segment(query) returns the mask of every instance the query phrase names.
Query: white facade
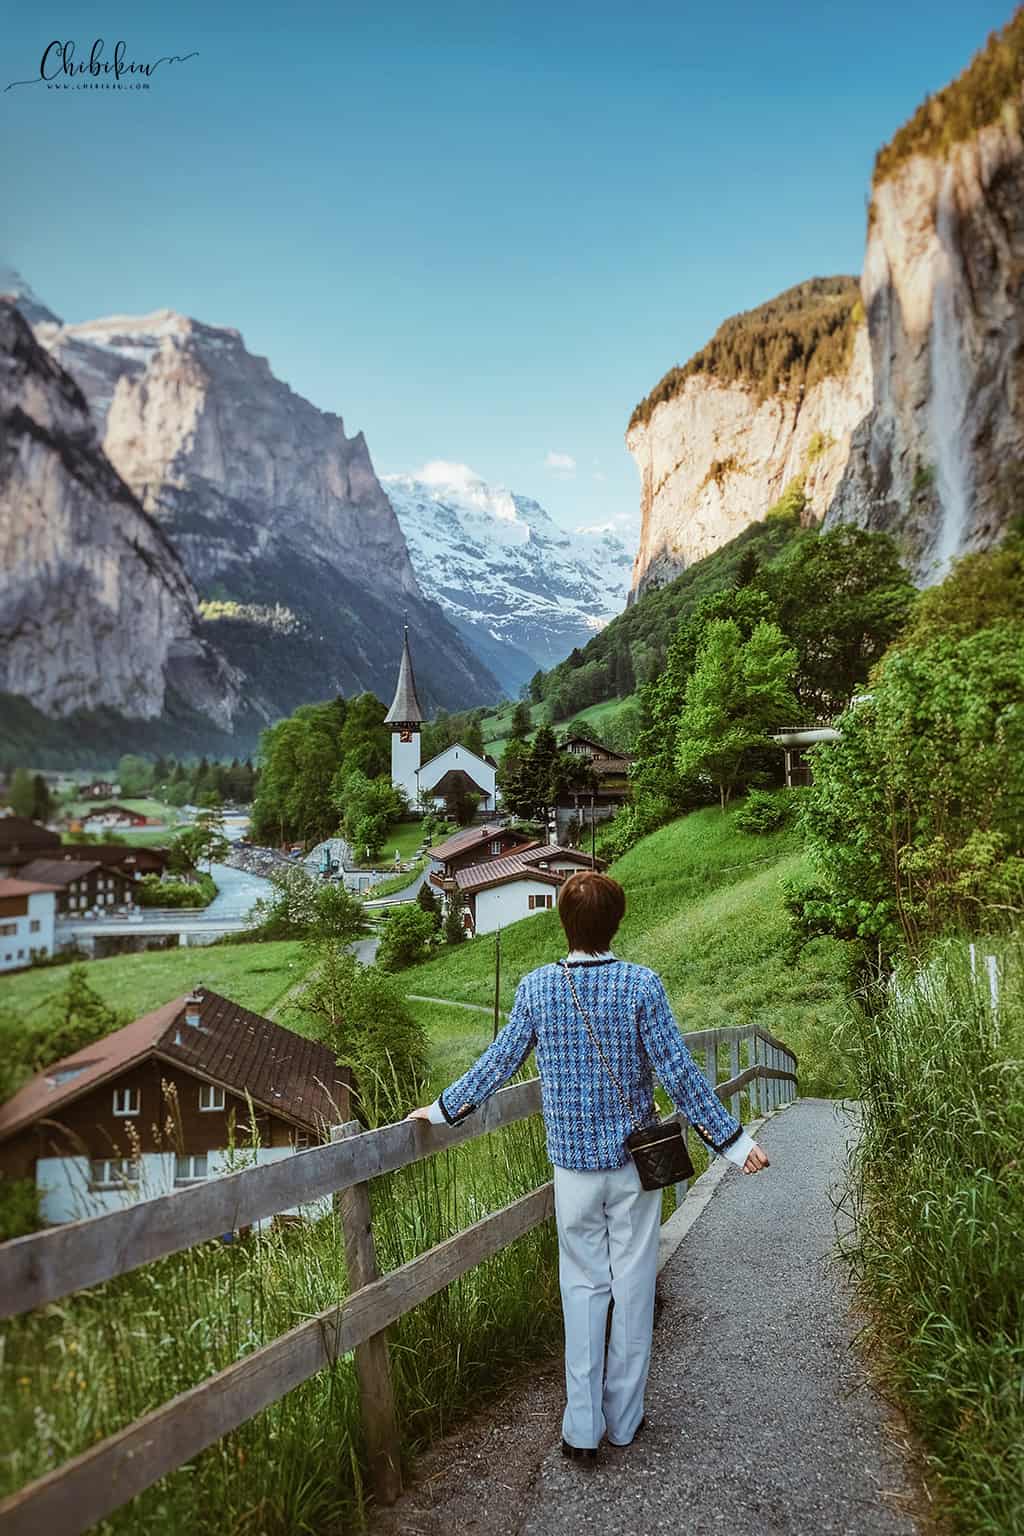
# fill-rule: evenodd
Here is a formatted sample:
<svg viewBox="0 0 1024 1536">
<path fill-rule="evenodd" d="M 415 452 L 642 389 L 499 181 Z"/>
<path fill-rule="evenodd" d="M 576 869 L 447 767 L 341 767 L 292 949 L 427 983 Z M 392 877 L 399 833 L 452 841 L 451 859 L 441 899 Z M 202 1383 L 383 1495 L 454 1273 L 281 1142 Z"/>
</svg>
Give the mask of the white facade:
<svg viewBox="0 0 1024 1536">
<path fill-rule="evenodd" d="M 38 1158 L 36 1166 L 36 1181 L 40 1196 L 40 1211 L 44 1224 L 59 1224 L 104 1214 L 143 1200 L 171 1193 L 187 1185 L 176 1181 L 177 1159 L 173 1152 L 141 1154 L 133 1182 L 110 1188 L 96 1187 L 92 1181 L 92 1164 L 90 1158 L 79 1156 Z M 206 1177 L 215 1177 L 253 1165 L 262 1166 L 296 1154 L 290 1146 L 258 1148 L 255 1154 L 239 1148 L 232 1152 L 227 1149 L 213 1150 L 207 1154 Z M 281 1213 L 313 1218 L 328 1214 L 331 1208 L 330 1196 Z M 262 1227 L 270 1223 L 268 1219 L 255 1224 Z"/>
<path fill-rule="evenodd" d="M 391 747 L 391 779 L 394 786 L 404 790 L 408 797 L 410 806 L 415 808 L 417 804 L 418 784 L 421 756 L 421 735 L 418 727 L 412 727 L 392 730 Z"/>
<path fill-rule="evenodd" d="M 542 910 L 554 907 L 557 903 L 557 886 L 525 875 L 521 878 L 479 891 L 475 894 L 475 934 L 489 933 Z M 532 907 L 530 897 L 534 898 Z"/>
<path fill-rule="evenodd" d="M 0 915 L 0 972 L 26 967 L 31 964 L 32 950 L 49 956 L 54 950 L 55 896 L 54 891 L 37 891 L 19 899 L 25 902 L 26 910 L 23 914 Z"/>
<path fill-rule="evenodd" d="M 482 758 L 457 742 L 420 767 L 418 763 L 418 789 L 424 793 L 430 793 L 448 771 L 463 771 L 484 791 L 486 798 L 481 802 L 480 810 L 486 813 L 494 810 L 497 802 L 496 769 Z M 439 797 L 435 803 L 443 804 Z"/>
</svg>

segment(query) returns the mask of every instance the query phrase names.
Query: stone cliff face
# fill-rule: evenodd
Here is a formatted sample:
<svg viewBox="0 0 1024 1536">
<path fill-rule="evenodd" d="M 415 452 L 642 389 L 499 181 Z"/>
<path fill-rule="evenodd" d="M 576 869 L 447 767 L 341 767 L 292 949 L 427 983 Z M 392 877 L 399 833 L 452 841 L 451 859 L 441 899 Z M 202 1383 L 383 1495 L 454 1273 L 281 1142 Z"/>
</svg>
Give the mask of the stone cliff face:
<svg viewBox="0 0 1024 1536">
<path fill-rule="evenodd" d="M 828 510 L 826 526 L 845 520 L 896 534 L 921 581 L 938 580 L 956 554 L 996 543 L 1015 510 L 1024 507 L 1024 156 L 1017 110 L 1004 110 L 1002 118 L 939 156 L 919 153 L 906 158 L 874 190 L 862 286 L 870 333 L 873 385 L 872 407 L 855 436 L 849 464 Z"/>
<path fill-rule="evenodd" d="M 498 684 L 419 588 L 398 521 L 374 471 L 363 435 L 346 438 L 341 417 L 320 411 L 274 377 L 266 359 L 249 354 L 237 330 L 213 327 L 166 310 L 139 317 L 119 316 L 78 325 L 41 324 L 36 334 L 79 383 L 103 434 L 104 449 L 116 469 L 167 533 L 202 597 L 207 635 L 249 679 L 253 697 L 270 714 L 286 713 L 304 701 L 370 688 L 385 698 L 393 687 L 404 610 L 416 635 L 418 665 L 429 702 L 454 708 L 496 697 Z"/>
<path fill-rule="evenodd" d="M 762 398 L 754 382 L 741 378 L 723 384 L 712 375 L 696 371 L 686 379 L 681 392 L 655 405 L 648 419 L 635 421 L 625 439 L 641 475 L 641 535 L 633 573 L 633 596 L 660 585 L 728 541 L 763 514 L 802 476 L 808 521 L 823 517 L 846 470 L 853 430 L 870 406 L 870 360 L 865 326 L 858 325 L 853 336 L 847 367 L 802 391 L 777 390 Z"/>
<path fill-rule="evenodd" d="M 44 713 L 61 717 L 76 710 L 108 707 L 126 716 L 151 720 L 162 712 L 170 686 L 187 705 L 228 728 L 238 700 L 237 678 L 202 639 L 194 589 L 161 527 L 146 512 L 102 452 L 85 399 L 69 374 L 36 343 L 29 325 L 12 302 L 0 300 L 0 691 L 23 695 Z"/>
<path fill-rule="evenodd" d="M 770 326 L 744 354 L 747 377 L 737 377 L 735 348 L 761 310 L 728 322 L 704 352 L 667 376 L 634 416 L 626 437 L 641 474 L 642 533 L 634 573 L 634 594 L 667 579 L 762 516 L 790 480 L 804 473 L 808 514 L 830 527 L 844 521 L 893 534 L 919 583 L 939 580 L 957 554 L 992 546 L 1024 503 L 1024 148 L 1020 127 L 1024 98 L 1024 14 L 1022 9 L 956 80 L 923 105 L 878 156 L 861 287 L 863 325 L 841 369 L 829 357 L 829 377 L 794 395 L 792 379 L 764 388 Z"/>
</svg>

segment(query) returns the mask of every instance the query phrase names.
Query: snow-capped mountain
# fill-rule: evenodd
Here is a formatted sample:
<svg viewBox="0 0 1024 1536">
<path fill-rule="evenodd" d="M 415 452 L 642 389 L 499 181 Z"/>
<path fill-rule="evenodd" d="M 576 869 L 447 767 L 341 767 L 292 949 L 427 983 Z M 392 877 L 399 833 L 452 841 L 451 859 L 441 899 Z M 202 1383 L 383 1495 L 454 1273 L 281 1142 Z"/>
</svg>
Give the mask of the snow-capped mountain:
<svg viewBox="0 0 1024 1536">
<path fill-rule="evenodd" d="M 569 533 L 559 527 L 537 501 L 485 482 L 466 465 L 435 461 L 412 475 L 383 476 L 383 483 L 401 525 L 419 582 L 426 595 L 435 600 L 505 686 L 513 691 L 536 670 L 556 664 L 624 608 L 631 574 L 632 555 L 608 525 Z"/>
</svg>

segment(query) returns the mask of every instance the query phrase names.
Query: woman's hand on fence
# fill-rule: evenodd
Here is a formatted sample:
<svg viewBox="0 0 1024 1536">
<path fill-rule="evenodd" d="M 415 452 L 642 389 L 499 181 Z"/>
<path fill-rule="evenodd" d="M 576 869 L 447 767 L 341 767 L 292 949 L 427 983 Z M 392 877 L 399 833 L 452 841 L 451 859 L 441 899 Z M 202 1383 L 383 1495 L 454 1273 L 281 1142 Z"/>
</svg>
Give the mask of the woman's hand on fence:
<svg viewBox="0 0 1024 1536">
<path fill-rule="evenodd" d="M 417 1119 L 427 1121 L 429 1124 L 430 1118 L 430 1110 L 429 1106 L 424 1106 L 412 1110 L 406 1115 L 405 1119 Z"/>
<path fill-rule="evenodd" d="M 761 1147 L 755 1143 L 748 1155 L 742 1170 L 746 1174 L 754 1173 L 770 1165 L 769 1160 Z"/>
</svg>

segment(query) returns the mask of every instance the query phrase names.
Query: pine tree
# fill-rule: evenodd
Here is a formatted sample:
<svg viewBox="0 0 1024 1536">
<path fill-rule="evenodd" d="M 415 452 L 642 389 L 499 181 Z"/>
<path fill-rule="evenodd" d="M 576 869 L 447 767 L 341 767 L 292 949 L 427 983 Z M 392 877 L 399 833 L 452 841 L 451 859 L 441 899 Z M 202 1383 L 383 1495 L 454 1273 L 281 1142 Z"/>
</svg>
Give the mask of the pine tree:
<svg viewBox="0 0 1024 1536">
<path fill-rule="evenodd" d="M 466 931 L 464 925 L 461 904 L 458 899 L 448 899 L 444 919 L 443 930 L 445 941 L 450 945 L 462 943 L 466 936 Z"/>
</svg>

